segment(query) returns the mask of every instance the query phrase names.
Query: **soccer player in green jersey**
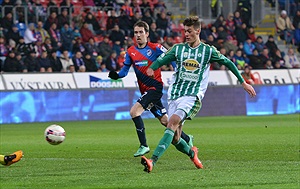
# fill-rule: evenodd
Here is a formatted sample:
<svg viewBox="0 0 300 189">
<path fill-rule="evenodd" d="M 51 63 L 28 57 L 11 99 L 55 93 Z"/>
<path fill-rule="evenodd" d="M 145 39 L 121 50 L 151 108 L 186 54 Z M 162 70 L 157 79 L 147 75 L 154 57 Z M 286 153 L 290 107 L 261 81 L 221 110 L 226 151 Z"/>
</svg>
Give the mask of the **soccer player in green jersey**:
<svg viewBox="0 0 300 189">
<path fill-rule="evenodd" d="M 201 101 L 203 98 L 208 85 L 208 78 L 211 62 L 217 62 L 222 65 L 224 65 L 236 76 L 246 92 L 252 97 L 256 97 L 256 93 L 253 87 L 245 82 L 234 63 L 223 55 L 214 47 L 201 42 L 199 36 L 201 29 L 199 18 L 196 16 L 190 16 L 183 21 L 186 43 L 176 44 L 165 53 L 164 53 L 148 68 L 147 72 L 148 76 L 154 76 L 154 70 L 175 60 L 177 68 L 173 76 L 173 81 L 168 90 L 168 112 L 170 116 L 168 124 L 163 136 L 156 148 L 151 158 L 149 159 L 142 155 L 141 163 L 144 167 L 144 171 L 151 172 L 155 164 L 162 155 L 167 149 L 172 142 L 178 150 L 188 155 L 198 169 L 203 168 L 202 162 L 198 159 L 198 149 L 196 146 L 190 147 L 185 141 L 180 138 L 180 134 L 182 130 L 183 121 L 192 119 L 199 111 L 201 107 Z"/>
</svg>

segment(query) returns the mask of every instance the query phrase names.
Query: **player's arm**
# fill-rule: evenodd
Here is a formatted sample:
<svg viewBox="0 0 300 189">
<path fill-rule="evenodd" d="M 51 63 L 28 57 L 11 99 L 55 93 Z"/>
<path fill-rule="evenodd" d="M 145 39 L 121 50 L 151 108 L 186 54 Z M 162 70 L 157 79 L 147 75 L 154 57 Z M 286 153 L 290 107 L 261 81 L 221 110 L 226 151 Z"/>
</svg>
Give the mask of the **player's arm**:
<svg viewBox="0 0 300 189">
<path fill-rule="evenodd" d="M 131 65 L 129 55 L 128 57 L 126 52 L 126 55 L 124 63 L 123 63 L 124 65 L 118 74 L 116 71 L 110 71 L 108 77 L 112 79 L 117 80 L 118 78 L 122 78 L 126 76 L 127 76 L 128 73 L 130 69 Z"/>
<path fill-rule="evenodd" d="M 158 57 L 156 61 L 155 60 L 149 68 L 148 68 L 147 72 L 148 76 L 152 76 L 154 75 L 154 71 L 161 67 L 161 66 L 166 65 L 173 61 L 176 61 L 175 50 L 174 51 L 174 46 L 171 48 L 166 52 L 162 54 Z"/>
<path fill-rule="evenodd" d="M 242 85 L 245 91 L 252 97 L 256 96 L 256 93 L 253 87 L 245 82 L 245 81 L 237 68 L 233 62 L 223 55 L 218 51 L 214 48 L 212 48 L 212 53 L 211 57 L 210 62 L 217 62 L 222 65 L 225 65 L 237 78 Z"/>
</svg>

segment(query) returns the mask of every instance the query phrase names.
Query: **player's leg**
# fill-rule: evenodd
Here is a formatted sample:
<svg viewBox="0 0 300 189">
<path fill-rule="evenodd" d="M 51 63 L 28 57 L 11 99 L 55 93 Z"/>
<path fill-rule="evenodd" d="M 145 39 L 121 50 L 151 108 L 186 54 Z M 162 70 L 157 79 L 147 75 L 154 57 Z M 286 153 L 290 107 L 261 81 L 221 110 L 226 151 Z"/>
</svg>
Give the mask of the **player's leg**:
<svg viewBox="0 0 300 189">
<path fill-rule="evenodd" d="M 13 153 L 14 154 L 6 155 L 0 155 L 0 163 L 3 165 L 8 166 L 19 161 L 20 161 L 23 156 L 23 152 L 20 150 Z"/>
<path fill-rule="evenodd" d="M 188 155 L 195 164 L 197 168 L 202 168 L 202 164 L 197 156 L 198 150 L 196 147 L 190 147 L 185 141 L 181 139 L 182 124 L 185 119 L 190 119 L 194 117 L 201 108 L 201 102 L 195 97 L 183 97 L 169 102 L 169 112 L 171 116 L 166 129 L 163 137 L 160 141 L 153 154 L 150 160 L 149 160 L 143 156 L 141 162 L 145 167 L 144 171 L 150 172 L 152 170 L 153 166 L 163 154 L 169 146 L 172 141 L 173 143 L 178 150 Z"/>
<path fill-rule="evenodd" d="M 144 109 L 142 105 L 138 102 L 136 102 L 132 108 L 131 107 L 130 114 L 131 116 L 136 128 L 136 130 L 140 144 L 140 146 L 136 153 L 135 152 L 134 157 L 142 156 L 150 151 L 150 149 L 147 144 L 144 123 L 142 119 L 141 115 L 144 111 Z"/>
<path fill-rule="evenodd" d="M 168 122 L 168 115 L 166 114 L 166 110 L 161 101 L 160 99 L 159 101 L 155 103 L 155 104 L 150 110 L 155 117 L 159 120 L 162 125 L 167 126 Z M 181 138 L 187 142 L 192 148 L 193 145 L 193 137 L 192 135 L 188 135 L 184 132 L 182 130 L 181 134 Z"/>
</svg>

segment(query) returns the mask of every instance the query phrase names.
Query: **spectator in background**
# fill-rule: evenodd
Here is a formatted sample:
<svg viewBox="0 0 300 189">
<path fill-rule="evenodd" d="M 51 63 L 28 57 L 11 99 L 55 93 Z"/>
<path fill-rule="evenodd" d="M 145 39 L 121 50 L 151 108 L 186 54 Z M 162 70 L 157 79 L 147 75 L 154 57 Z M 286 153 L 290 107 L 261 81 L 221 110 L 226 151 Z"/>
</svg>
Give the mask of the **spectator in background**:
<svg viewBox="0 0 300 189">
<path fill-rule="evenodd" d="M 294 49 L 293 48 L 289 48 L 286 55 L 284 57 L 285 63 L 285 67 L 288 68 L 300 68 L 300 63 L 297 57 L 294 52 Z"/>
<path fill-rule="evenodd" d="M 20 37 L 21 37 L 17 26 L 15 25 L 14 24 L 7 33 L 6 36 L 6 40 L 7 40 L 9 45 L 13 48 L 14 47 L 16 47 L 16 45 L 18 42 Z"/>
<path fill-rule="evenodd" d="M 3 34 L 6 35 L 7 33 L 12 27 L 14 23 L 13 22 L 13 16 L 11 12 L 8 12 L 2 20 L 1 18 L 1 22 L 0 24 L 3 29 Z"/>
<path fill-rule="evenodd" d="M 36 53 L 37 58 L 38 57 L 42 57 L 41 56 L 43 52 L 43 51 L 47 51 L 44 46 L 42 42 L 41 41 L 37 41 L 35 44 L 34 48 L 33 48 Z"/>
<path fill-rule="evenodd" d="M 97 19 L 96 18 L 91 12 L 88 12 L 86 16 L 85 17 L 85 22 L 91 25 L 92 26 L 92 30 L 93 34 L 98 35 L 102 34 L 104 32 L 102 31 Z"/>
<path fill-rule="evenodd" d="M 240 43 L 244 43 L 248 37 L 247 31 L 247 27 L 246 23 L 242 23 L 241 27 L 237 27 L 236 26 L 235 31 L 234 33 L 239 44 Z"/>
<path fill-rule="evenodd" d="M 133 17 L 134 13 L 132 7 L 130 5 L 130 0 L 125 0 L 124 3 L 125 4 L 121 7 L 121 11 L 122 9 L 126 15 L 130 17 Z"/>
<path fill-rule="evenodd" d="M 133 26 L 134 24 L 135 23 L 138 21 L 142 20 L 142 14 L 139 12 L 134 12 L 134 15 L 131 20 Z"/>
<path fill-rule="evenodd" d="M 51 25 L 50 30 L 49 28 L 48 32 L 50 36 L 51 42 L 51 44 L 54 50 L 55 48 L 56 50 L 60 48 L 62 45 L 60 30 L 57 28 L 57 24 L 53 22 Z"/>
<path fill-rule="evenodd" d="M 243 49 L 246 55 L 249 56 L 253 54 L 253 50 L 255 49 L 255 46 L 252 42 L 250 38 L 246 38 L 248 39 L 244 42 L 244 46 Z"/>
<path fill-rule="evenodd" d="M 171 34 L 171 31 L 169 27 L 170 23 L 169 25 L 169 19 L 168 21 L 167 16 L 165 12 L 160 12 L 162 13 L 158 14 L 156 21 L 157 30 L 159 33 L 161 38 L 165 38 L 163 37 L 168 36 Z"/>
<path fill-rule="evenodd" d="M 61 55 L 60 59 L 62 66 L 61 72 L 71 72 L 70 70 L 70 66 L 74 65 L 73 61 L 72 60 L 69 55 L 69 51 L 65 49 L 65 50 L 62 51 L 62 55 Z"/>
<path fill-rule="evenodd" d="M 265 45 L 261 36 L 258 36 L 255 41 L 254 44 L 255 48 L 257 49 L 259 53 L 261 53 L 265 47 Z"/>
<path fill-rule="evenodd" d="M 264 63 L 260 56 L 260 55 L 257 49 L 254 49 L 253 52 L 253 54 L 249 56 L 249 64 L 252 68 L 253 69 L 264 69 Z"/>
<path fill-rule="evenodd" d="M 35 27 L 34 23 L 30 23 L 28 26 L 28 27 L 25 31 L 24 37 L 25 43 L 26 44 L 31 44 L 36 42 L 37 40 L 35 36 L 36 35 L 35 32 Z"/>
<path fill-rule="evenodd" d="M 116 13 L 115 9 L 114 9 L 110 11 L 111 15 L 107 18 L 106 25 L 106 29 L 108 33 L 112 28 L 113 28 L 115 24 L 118 24 L 119 26 L 119 19 Z"/>
<path fill-rule="evenodd" d="M 54 72 L 61 72 L 62 70 L 62 63 L 60 59 L 60 58 L 57 57 L 57 52 L 54 50 L 53 49 L 50 53 L 50 57 L 49 57 L 53 73 Z"/>
<path fill-rule="evenodd" d="M 56 12 L 57 15 L 58 13 L 58 8 L 59 10 L 58 5 L 56 0 L 49 0 L 49 2 L 47 6 L 48 6 L 48 10 L 51 12 Z"/>
<path fill-rule="evenodd" d="M 174 44 L 174 41 L 172 36 L 167 36 L 166 39 L 162 44 L 166 49 L 170 49 Z"/>
<path fill-rule="evenodd" d="M 150 10 L 150 13 L 152 17 L 153 15 L 153 11 L 150 4 L 148 0 L 142 0 L 142 3 L 140 5 L 142 11 L 142 15 L 144 16 L 146 12 L 146 11 Z"/>
<path fill-rule="evenodd" d="M 279 65 L 285 66 L 285 61 L 280 50 L 278 49 L 277 48 L 275 55 L 276 56 L 271 57 L 273 61 L 274 65 L 275 68 L 275 63 L 278 62 L 281 64 Z"/>
<path fill-rule="evenodd" d="M 36 31 L 35 33 L 37 40 L 39 40 L 43 43 L 45 42 L 45 38 L 50 38 L 50 36 L 48 32 L 43 28 L 43 23 L 42 21 L 38 21 L 37 26 L 38 27 L 34 30 Z"/>
<path fill-rule="evenodd" d="M 121 51 L 118 57 L 117 58 L 117 63 L 118 63 L 120 70 L 124 65 L 124 64 L 126 53 L 125 51 Z"/>
<path fill-rule="evenodd" d="M 235 28 L 234 15 L 231 13 L 229 13 L 226 20 L 226 29 L 229 35 L 233 36 L 234 34 Z"/>
<path fill-rule="evenodd" d="M 86 68 L 85 67 L 85 63 L 82 57 L 82 53 L 79 51 L 78 50 L 75 54 L 75 55 L 72 59 L 73 62 L 75 67 L 75 71 L 78 72 L 85 72 Z"/>
<path fill-rule="evenodd" d="M 47 51 L 43 51 L 41 55 L 37 60 L 38 63 L 40 67 L 40 72 L 52 72 L 52 69 L 50 59 L 49 60 Z"/>
<path fill-rule="evenodd" d="M 57 26 L 60 31 L 66 22 L 69 26 L 70 24 L 70 18 L 68 14 L 68 10 L 67 8 L 63 8 L 60 14 L 57 16 L 58 20 Z"/>
<path fill-rule="evenodd" d="M 64 49 L 69 50 L 67 51 L 72 51 L 73 45 L 74 40 L 75 38 L 73 30 L 69 25 L 67 22 L 63 24 L 65 25 L 61 28 L 60 34 L 61 32 L 61 40 L 62 44 L 61 48 Z"/>
<path fill-rule="evenodd" d="M 110 44 L 109 36 L 104 36 L 104 37 L 103 41 L 98 44 L 99 49 L 99 53 L 103 58 L 103 60 L 106 60 L 110 55 L 112 51 L 112 46 Z"/>
<path fill-rule="evenodd" d="M 206 42 L 209 35 L 211 35 L 211 31 L 210 29 L 204 21 L 201 21 L 201 26 L 200 39 L 202 42 Z"/>
<path fill-rule="evenodd" d="M 150 42 L 157 43 L 160 38 L 161 38 L 159 32 L 157 30 L 156 24 L 157 23 L 153 22 L 150 24 L 149 33 Z"/>
<path fill-rule="evenodd" d="M 167 8 L 164 2 L 164 0 L 158 0 L 157 3 L 154 4 L 154 12 L 159 12 L 157 13 L 165 12 Z"/>
<path fill-rule="evenodd" d="M 234 38 L 233 40 L 233 37 L 229 35 L 223 44 L 223 48 L 227 49 L 226 50 L 226 52 L 228 52 L 232 50 L 235 52 L 238 48 L 237 46 L 237 42 Z"/>
<path fill-rule="evenodd" d="M 143 16 L 142 17 L 142 21 L 144 21 L 150 26 L 152 22 L 153 24 L 154 20 L 154 19 L 151 14 L 151 10 L 150 9 L 146 9 L 148 10 L 145 10 Z"/>
<path fill-rule="evenodd" d="M 46 50 L 48 53 L 49 54 L 51 53 L 49 52 L 55 51 L 58 49 L 54 49 L 51 43 L 51 39 L 50 38 L 46 38 L 44 44 L 43 45 Z"/>
<path fill-rule="evenodd" d="M 8 52 L 8 55 L 5 60 L 3 66 L 2 71 L 7 72 L 22 72 L 22 66 L 20 62 L 16 59 L 15 52 L 12 50 Z"/>
<path fill-rule="evenodd" d="M 284 41 L 285 39 L 286 44 L 292 44 L 292 40 L 294 36 L 294 31 L 295 29 L 292 23 L 285 10 L 282 10 L 280 16 L 276 19 L 277 31 L 281 36 L 282 34 Z"/>
<path fill-rule="evenodd" d="M 243 53 L 241 49 L 238 49 L 235 54 L 234 56 L 235 62 L 234 62 L 236 66 L 239 70 L 243 70 L 245 66 L 249 65 L 246 63 L 246 59 L 244 58 Z"/>
<path fill-rule="evenodd" d="M 82 41 L 83 43 L 87 43 L 89 39 L 94 37 L 93 33 L 92 32 L 89 28 L 89 24 L 86 22 L 84 22 L 83 25 L 80 30 L 80 33 L 82 37 Z"/>
<path fill-rule="evenodd" d="M 132 24 L 131 17 L 128 16 L 124 10 L 121 10 L 120 13 L 119 19 L 119 23 L 117 24 L 122 31 L 123 31 L 125 36 L 130 36 L 134 35 L 131 33 L 133 32 L 132 29 Z M 114 27 L 116 25 L 115 23 Z"/>
<path fill-rule="evenodd" d="M 48 17 L 44 25 L 45 30 L 49 31 L 49 30 L 53 23 L 55 23 L 57 27 L 58 23 L 57 13 L 56 12 L 52 12 Z"/>
<path fill-rule="evenodd" d="M 94 0 L 82 0 L 83 4 L 83 6 L 92 7 L 96 6 L 95 5 Z"/>
<path fill-rule="evenodd" d="M 244 23 L 246 23 L 247 26 L 250 26 L 251 15 L 252 7 L 251 2 L 248 0 L 238 0 L 237 7 L 237 11 L 239 11 L 241 15 L 241 18 Z"/>
<path fill-rule="evenodd" d="M 217 28 L 222 25 L 223 21 L 225 21 L 225 19 L 223 15 L 221 15 L 223 14 L 219 15 L 213 24 L 214 27 Z"/>
<path fill-rule="evenodd" d="M 229 50 L 226 56 L 226 57 L 232 61 L 232 62 L 236 62 L 234 57 L 235 53 L 235 51 L 233 50 Z"/>
<path fill-rule="evenodd" d="M 112 42 L 112 49 L 116 51 L 117 55 L 118 54 L 121 52 L 121 48 L 125 47 L 124 46 L 125 36 L 121 30 L 120 29 L 118 25 L 115 25 L 113 30 L 111 32 L 109 36 L 109 38 Z"/>
<path fill-rule="evenodd" d="M 62 0 L 60 4 L 60 8 L 61 6 L 62 8 L 67 10 L 68 14 L 75 12 L 74 11 L 74 6 L 71 2 L 71 0 Z"/>
<path fill-rule="evenodd" d="M 39 72 L 40 70 L 40 66 L 37 60 L 36 56 L 36 52 L 33 50 L 31 50 L 24 60 L 24 68 L 29 72 Z"/>
<path fill-rule="evenodd" d="M 274 69 L 286 69 L 286 67 L 282 65 L 281 64 L 279 61 L 275 61 L 274 65 Z"/>
<path fill-rule="evenodd" d="M 217 29 L 218 36 L 217 39 L 218 43 L 222 45 L 227 39 L 228 35 L 229 36 L 227 32 L 224 27 L 225 26 L 219 26 Z"/>
<path fill-rule="evenodd" d="M 254 27 L 250 26 L 249 28 L 248 26 L 247 35 L 251 40 L 252 44 L 253 43 L 256 41 L 256 37 L 254 29 Z"/>
<path fill-rule="evenodd" d="M 22 72 L 26 73 L 27 71 L 25 68 L 25 63 L 24 63 L 22 55 L 18 52 L 16 50 L 15 54 L 17 61 L 17 63 L 18 61 L 21 66 L 21 72 Z"/>
<path fill-rule="evenodd" d="M 270 56 L 273 57 L 275 56 L 277 50 L 279 49 L 276 43 L 275 43 L 273 35 L 269 35 L 268 38 L 267 43 L 266 41 L 265 45 L 269 50 Z"/>
<path fill-rule="evenodd" d="M 86 72 L 96 72 L 98 69 L 96 65 L 96 63 L 94 59 L 92 58 L 91 54 L 87 53 L 85 53 L 83 59 L 85 64 L 86 70 Z"/>
<path fill-rule="evenodd" d="M 109 71 L 119 71 L 120 69 L 120 68 L 117 62 L 117 55 L 116 51 L 113 51 L 108 59 L 105 61 L 106 67 Z"/>
<path fill-rule="evenodd" d="M 242 22 L 243 24 L 241 17 L 240 16 L 240 12 L 239 11 L 235 11 L 234 14 L 234 18 L 233 18 L 235 26 L 235 30 L 237 27 L 240 28 L 242 27 Z"/>
<path fill-rule="evenodd" d="M 16 51 L 20 53 L 23 59 L 27 54 L 28 54 L 30 50 L 26 44 L 25 45 L 24 37 L 21 36 L 19 39 L 19 40 L 16 47 Z M 1 47 L 1 42 L 0 45 Z"/>
<path fill-rule="evenodd" d="M 255 78 L 251 72 L 251 68 L 249 66 L 245 66 L 244 70 L 241 74 L 246 83 L 251 85 L 255 84 Z"/>
<path fill-rule="evenodd" d="M 272 61 L 270 59 L 266 61 L 265 65 L 265 69 L 274 69 L 273 64 L 272 66 Z"/>
<path fill-rule="evenodd" d="M 260 57 L 264 65 L 264 67 L 267 61 L 268 60 L 270 60 L 268 59 L 272 60 L 269 54 L 269 52 L 268 48 L 264 48 L 261 54 L 260 53 Z"/>
<path fill-rule="evenodd" d="M 132 0 L 131 4 L 130 5 L 132 8 L 132 10 L 134 14 L 138 12 L 142 17 L 143 14 L 141 8 L 139 4 L 139 0 Z"/>
<path fill-rule="evenodd" d="M 103 63 L 103 58 L 100 54 L 96 59 L 96 65 L 98 70 L 96 71 L 99 72 L 108 72 L 108 69 L 107 71 L 106 66 L 104 62 Z"/>
<path fill-rule="evenodd" d="M 95 42 L 94 38 L 90 38 L 88 43 L 85 44 L 86 49 L 86 53 L 90 54 L 91 55 L 93 60 L 95 60 L 97 56 L 98 56 L 100 51 L 97 44 Z M 87 69 L 88 71 L 88 68 Z"/>
<path fill-rule="evenodd" d="M 298 46 L 298 52 L 300 52 L 300 10 L 297 10 L 296 14 L 293 19 L 293 25 L 295 29 L 294 38 L 295 36 L 295 45 Z"/>
<path fill-rule="evenodd" d="M 75 39 L 75 43 L 73 45 L 72 52 L 74 55 L 77 51 L 81 51 L 79 52 L 83 53 L 87 50 L 86 49 L 83 42 L 82 43 L 82 39 L 80 37 L 76 37 Z"/>
<path fill-rule="evenodd" d="M 218 40 L 214 39 L 213 35 L 209 35 L 207 39 L 206 44 L 216 47 L 219 51 L 221 47 L 221 45 L 216 41 Z"/>
<path fill-rule="evenodd" d="M 3 0 L 1 6 L 6 8 L 4 10 L 4 15 L 8 15 L 6 14 L 11 13 L 13 12 L 14 2 L 13 0 Z"/>
</svg>

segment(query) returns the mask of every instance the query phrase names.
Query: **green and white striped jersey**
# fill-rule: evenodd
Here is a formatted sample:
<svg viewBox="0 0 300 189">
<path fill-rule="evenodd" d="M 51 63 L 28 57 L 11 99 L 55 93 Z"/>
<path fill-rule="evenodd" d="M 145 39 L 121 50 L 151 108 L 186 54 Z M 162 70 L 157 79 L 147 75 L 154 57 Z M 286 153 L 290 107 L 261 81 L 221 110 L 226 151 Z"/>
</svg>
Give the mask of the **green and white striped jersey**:
<svg viewBox="0 0 300 189">
<path fill-rule="evenodd" d="M 202 100 L 206 91 L 208 85 L 208 81 L 210 66 L 210 62 L 217 62 L 220 64 L 225 65 L 228 69 L 232 71 L 241 83 L 245 82 L 238 70 L 232 61 L 231 61 L 223 55 L 214 47 L 201 42 L 198 47 L 193 48 L 188 45 L 188 43 L 184 43 L 176 44 L 165 53 L 161 54 L 161 55 L 151 66 L 152 69 L 155 70 L 162 66 L 167 64 L 173 61 L 176 61 L 176 70 L 173 75 L 173 79 L 169 88 L 168 95 L 168 99 L 176 99 L 183 96 L 198 96 L 199 99 Z"/>
</svg>

